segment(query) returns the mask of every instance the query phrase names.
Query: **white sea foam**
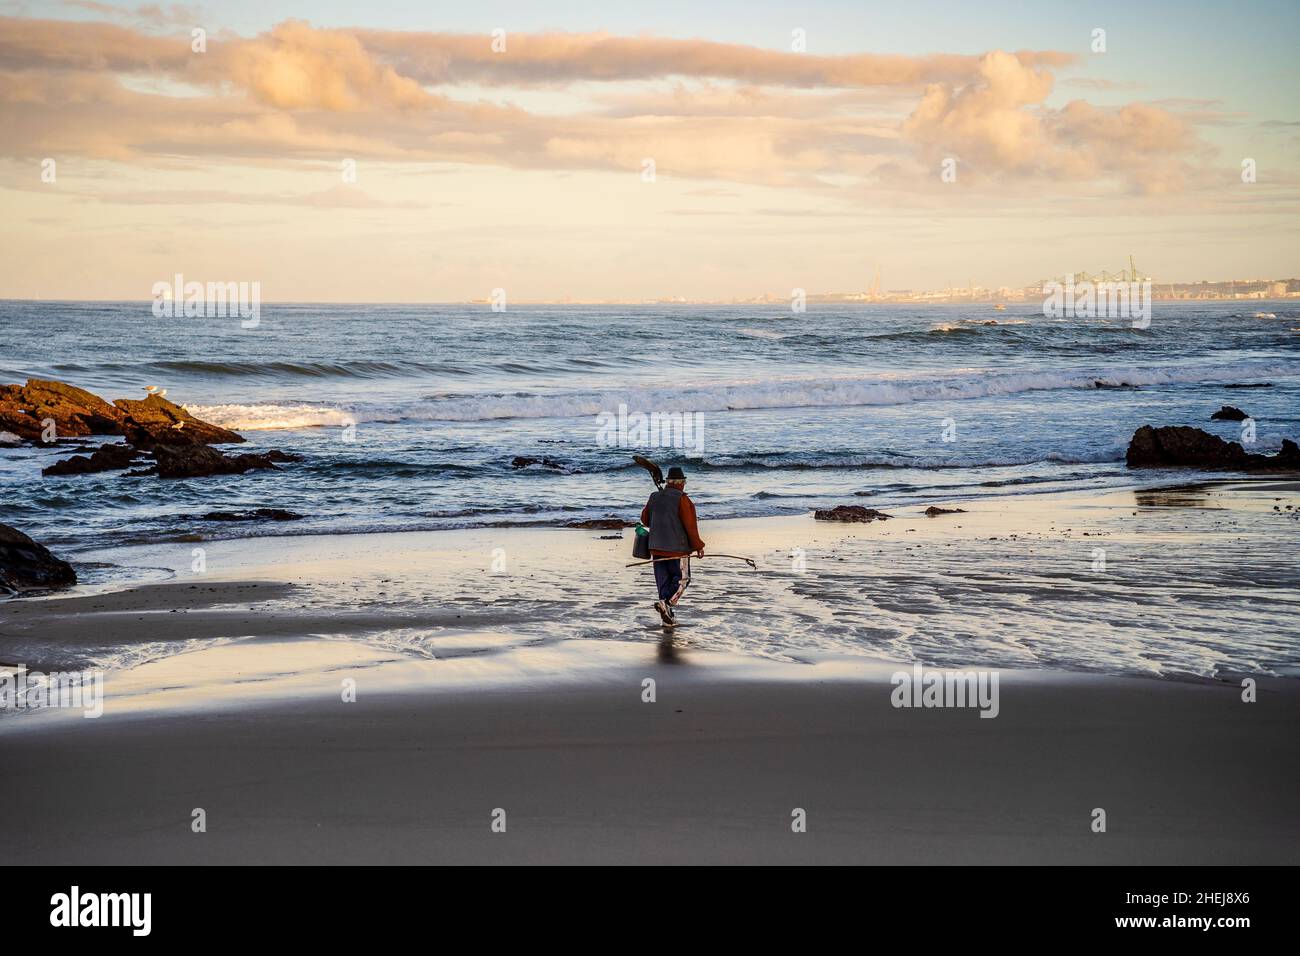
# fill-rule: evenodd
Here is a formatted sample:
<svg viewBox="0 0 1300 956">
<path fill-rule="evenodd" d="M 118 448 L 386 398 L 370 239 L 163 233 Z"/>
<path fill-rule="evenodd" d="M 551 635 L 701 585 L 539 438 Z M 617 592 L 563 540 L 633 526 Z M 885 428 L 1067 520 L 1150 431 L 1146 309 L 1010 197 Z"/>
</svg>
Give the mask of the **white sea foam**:
<svg viewBox="0 0 1300 956">
<path fill-rule="evenodd" d="M 448 395 L 402 403 L 359 403 L 355 405 L 269 404 L 195 405 L 188 409 L 199 418 L 236 430 L 268 430 L 347 425 L 354 422 L 439 421 L 484 421 L 500 419 L 568 418 L 594 416 L 626 402 L 629 408 L 665 412 L 714 412 L 755 409 L 900 405 L 926 401 L 954 401 L 1013 395 L 1023 392 L 1133 385 L 1142 386 L 1202 382 L 1233 382 L 1295 374 L 1296 369 L 1251 363 L 1133 368 L 1104 368 L 1063 371 L 996 371 L 966 368 L 944 373 L 881 374 L 865 376 L 748 380 L 573 392 Z"/>
<path fill-rule="evenodd" d="M 755 455 L 720 456 L 703 458 L 704 464 L 716 468 L 767 468 L 776 470 L 821 469 L 903 468 L 928 470 L 950 468 L 1014 467 L 1049 462 L 1056 464 L 1101 464 L 1123 460 L 1125 444 L 1117 444 L 1100 450 L 1052 451 L 1041 454 L 1010 455 L 1001 457 L 978 458 L 950 456 L 864 455 L 781 457 L 767 458 Z"/>
<path fill-rule="evenodd" d="M 265 404 L 186 405 L 186 410 L 198 418 L 223 427 L 241 430 L 285 430 L 315 427 L 342 426 L 355 423 L 358 419 L 349 412 L 329 406 L 305 404 Z"/>
</svg>

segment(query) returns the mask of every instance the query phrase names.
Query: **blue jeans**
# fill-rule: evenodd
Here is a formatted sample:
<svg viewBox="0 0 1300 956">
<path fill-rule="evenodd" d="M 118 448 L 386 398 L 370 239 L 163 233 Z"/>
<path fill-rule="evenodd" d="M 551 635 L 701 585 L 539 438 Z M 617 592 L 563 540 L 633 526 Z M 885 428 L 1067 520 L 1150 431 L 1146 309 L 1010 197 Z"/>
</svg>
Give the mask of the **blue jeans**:
<svg viewBox="0 0 1300 956">
<path fill-rule="evenodd" d="M 658 560 L 653 564 L 659 598 L 675 606 L 690 583 L 690 557 Z"/>
</svg>

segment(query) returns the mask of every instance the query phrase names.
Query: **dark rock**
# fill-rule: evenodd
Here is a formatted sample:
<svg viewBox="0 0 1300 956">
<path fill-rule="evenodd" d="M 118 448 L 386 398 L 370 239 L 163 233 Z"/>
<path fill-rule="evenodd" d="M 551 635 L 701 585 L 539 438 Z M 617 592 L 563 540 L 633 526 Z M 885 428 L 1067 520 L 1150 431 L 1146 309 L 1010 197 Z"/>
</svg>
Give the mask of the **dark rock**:
<svg viewBox="0 0 1300 956">
<path fill-rule="evenodd" d="M 237 433 L 202 421 L 175 404 L 157 395 L 151 395 L 143 400 L 120 399 L 111 404 L 87 391 L 56 381 L 29 379 L 26 385 L 0 385 L 0 433 L 6 432 L 30 442 L 42 442 L 47 422 L 53 422 L 54 441 L 93 435 L 125 435 L 129 444 L 148 449 L 160 444 L 179 445 L 233 443 L 245 441 Z"/>
<path fill-rule="evenodd" d="M 76 584 L 76 575 L 70 564 L 53 556 L 46 548 L 12 527 L 0 523 L 0 587 L 12 591 L 62 588 Z"/>
<path fill-rule="evenodd" d="M 1100 380 L 1094 380 L 1094 387 L 1098 389 L 1131 389 L 1136 390 L 1140 386 L 1128 383 L 1110 383 Z"/>
<path fill-rule="evenodd" d="M 1127 449 L 1126 462 L 1131 467 L 1195 467 L 1209 470 L 1278 471 L 1300 471 L 1300 449 L 1294 442 L 1284 439 L 1279 453 L 1275 456 L 1247 453 L 1239 443 L 1226 441 L 1201 429 L 1185 426 L 1154 427 L 1145 424 L 1136 431 Z"/>
<path fill-rule="evenodd" d="M 1224 405 L 1217 411 L 1210 416 L 1212 420 L 1220 420 L 1241 421 L 1251 417 L 1240 409 L 1233 406 Z"/>
<path fill-rule="evenodd" d="M 869 522 L 873 520 L 884 520 L 893 517 L 877 510 L 855 505 L 841 505 L 830 509 L 816 510 L 813 517 L 817 520 L 851 522 Z"/>
<path fill-rule="evenodd" d="M 593 519 L 571 522 L 564 527 L 593 530 L 619 530 L 630 527 L 635 527 L 636 522 L 614 517 Z"/>
<path fill-rule="evenodd" d="M 291 453 L 287 453 L 273 449 L 263 454 L 270 461 L 280 463 L 285 463 L 298 462 L 303 460 L 303 456 Z"/>
<path fill-rule="evenodd" d="M 1232 389 L 1265 388 L 1272 387 L 1272 383 L 1239 383 L 1235 384 L 1228 384 L 1221 387 Z"/>
<path fill-rule="evenodd" d="M 955 508 L 942 508 L 935 506 L 929 506 L 924 513 L 927 517 L 933 517 L 944 514 L 965 513 L 965 509 Z"/>
<path fill-rule="evenodd" d="M 32 415 L 28 409 L 28 403 L 21 398 L 22 387 L 15 385 L 0 385 L 0 431 L 27 441 L 35 442 L 41 439 L 43 427 L 40 420 Z M 7 446 L 13 442 L 6 441 Z"/>
<path fill-rule="evenodd" d="M 251 453 L 234 456 L 228 456 L 216 449 L 203 444 L 184 446 L 162 444 L 153 449 L 157 463 L 156 473 L 162 478 L 184 478 L 226 474 L 240 474 L 253 469 L 276 469 L 275 465 L 268 455 Z"/>
<path fill-rule="evenodd" d="M 76 455 L 41 470 L 43 476 L 56 476 L 94 473 L 112 470 L 120 470 L 128 468 L 138 453 L 136 449 L 120 444 L 104 444 L 97 449 L 89 456 Z"/>
<path fill-rule="evenodd" d="M 174 446 L 187 446 L 245 442 L 245 438 L 232 431 L 201 421 L 180 406 L 156 395 L 150 395 L 144 400 L 117 399 L 115 404 L 125 415 L 122 430 L 129 443 L 138 447 L 150 449 L 163 445 Z"/>
<path fill-rule="evenodd" d="M 212 521 L 244 521 L 265 520 L 280 521 L 301 520 L 303 516 L 295 512 L 281 509 L 269 508 L 259 508 L 245 512 L 227 512 L 219 511 L 207 513 L 201 516 L 201 520 Z"/>
<path fill-rule="evenodd" d="M 233 462 L 239 474 L 249 470 L 277 470 L 276 462 L 299 460 L 292 457 L 279 458 L 269 452 L 265 453 L 244 453 L 227 457 L 228 461 Z"/>
<path fill-rule="evenodd" d="M 523 456 L 516 456 L 511 462 L 512 468 L 522 468 L 534 465 L 540 465 L 547 468 L 557 470 L 562 470 L 564 466 L 560 463 L 548 458 L 535 458 Z"/>
<path fill-rule="evenodd" d="M 99 434 L 120 434 L 124 414 L 112 405 L 89 392 L 60 382 L 30 378 L 25 386 L 0 385 L 0 429 L 32 441 L 41 441 L 45 421 L 52 420 L 56 439 Z"/>
</svg>

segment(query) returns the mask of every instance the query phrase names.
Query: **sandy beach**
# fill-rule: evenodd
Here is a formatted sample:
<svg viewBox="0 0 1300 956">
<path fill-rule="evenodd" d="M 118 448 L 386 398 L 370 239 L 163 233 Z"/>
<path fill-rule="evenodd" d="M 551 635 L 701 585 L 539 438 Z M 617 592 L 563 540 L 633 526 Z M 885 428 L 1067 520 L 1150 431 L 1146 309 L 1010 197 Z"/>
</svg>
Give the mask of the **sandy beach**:
<svg viewBox="0 0 1300 956">
<path fill-rule="evenodd" d="M 961 946 L 990 927 L 1042 941 L 1137 929 L 1286 931 L 1277 868 L 1300 863 L 1300 196 L 1296 3 L 1091 5 L 887 4 L 490 4 L 144 4 L 102 0 L 21 0 L 0 17 L 0 757 L 0 858 L 13 865 L 15 938 L 79 930 L 165 938 L 326 934 L 426 928 L 430 891 L 396 873 L 243 869 L 263 865 L 1076 865 L 1078 871 L 891 872 L 850 911 L 869 931 Z M 344 902 L 346 919 L 320 919 L 321 900 Z"/>
<path fill-rule="evenodd" d="M 193 541 L 113 552 L 152 583 L 0 604 L 0 661 L 40 669 L 104 667 L 103 716 L 56 707 L 2 715 L 0 737 L 14 777 L 0 834 L 16 856 L 42 863 L 425 862 L 1294 863 L 1300 860 L 1300 823 L 1295 816 L 1300 698 L 1295 676 L 1295 570 L 1277 541 L 1294 540 L 1295 483 L 1268 481 L 1094 495 L 1008 497 L 966 506 L 967 512 L 928 519 L 912 508 L 870 525 L 827 525 L 809 517 L 711 522 L 714 548 L 758 557 L 758 573 L 701 562 L 682 626 L 669 640 L 653 620 L 645 576 L 625 568 L 629 542 L 574 529 L 506 529 L 204 541 L 206 573 L 191 574 Z M 1000 697 L 995 720 L 968 707 L 896 708 L 891 676 L 913 664 L 998 673 Z M 1253 664 L 1216 635 L 1256 622 Z M 1177 542 L 1178 570 L 1153 574 L 1162 542 Z M 1230 565 L 1240 590 L 1202 586 Z M 537 617 L 568 600 L 574 609 L 537 629 Z M 948 640 L 956 614 L 979 639 Z M 850 642 L 871 621 L 890 639 Z M 1093 571 L 1096 540 L 1108 549 L 1107 571 Z M 1117 619 L 1114 608 L 1146 606 L 1146 618 Z M 1243 675 L 1256 681 L 1255 702 L 1243 702 Z M 559 581 L 544 573 L 558 559 L 571 571 Z M 206 812 L 206 833 L 190 829 L 197 808 Z M 916 619 L 908 640 L 896 630 L 904 615 Z M 1095 809 L 1105 810 L 1106 832 L 1092 832 Z M 806 813 L 806 833 L 791 830 L 798 810 Z M 505 832 L 493 831 L 494 812 L 504 811 Z M 499 548 L 508 570 L 491 573 Z"/>
<path fill-rule="evenodd" d="M 1026 675 L 1006 680 L 1000 717 L 983 721 L 971 712 L 893 710 L 885 678 L 739 679 L 655 661 L 647 648 L 640 663 L 612 666 L 586 684 L 363 693 L 354 705 L 328 700 L 325 679 L 318 698 L 254 704 L 222 712 L 69 723 L 37 733 L 5 733 L 7 764 L 27 784 L 8 797 L 3 837 L 13 859 L 45 863 L 896 863 L 1295 864 L 1300 850 L 1294 803 L 1300 700 L 1291 681 L 1262 683 L 1259 705 L 1242 705 L 1235 688 L 1177 685 L 1147 680 Z M 1108 811 L 1108 833 L 1089 831 L 1095 807 Z M 657 703 L 641 702 L 641 681 L 658 681 Z M 192 809 L 206 810 L 207 832 L 191 833 Z M 795 808 L 807 811 L 807 833 L 790 832 Z M 506 810 L 506 833 L 490 830 L 496 809 Z"/>
</svg>

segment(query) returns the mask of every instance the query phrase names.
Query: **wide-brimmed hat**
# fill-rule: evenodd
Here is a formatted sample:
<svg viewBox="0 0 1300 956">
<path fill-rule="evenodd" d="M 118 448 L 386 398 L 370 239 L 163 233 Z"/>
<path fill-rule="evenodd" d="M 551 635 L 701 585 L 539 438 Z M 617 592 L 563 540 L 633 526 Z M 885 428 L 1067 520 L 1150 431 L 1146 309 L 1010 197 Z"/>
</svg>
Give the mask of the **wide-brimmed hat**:
<svg viewBox="0 0 1300 956">
<path fill-rule="evenodd" d="M 671 466 L 667 475 L 667 480 L 685 480 L 686 477 L 681 467 L 677 466 Z"/>
</svg>

